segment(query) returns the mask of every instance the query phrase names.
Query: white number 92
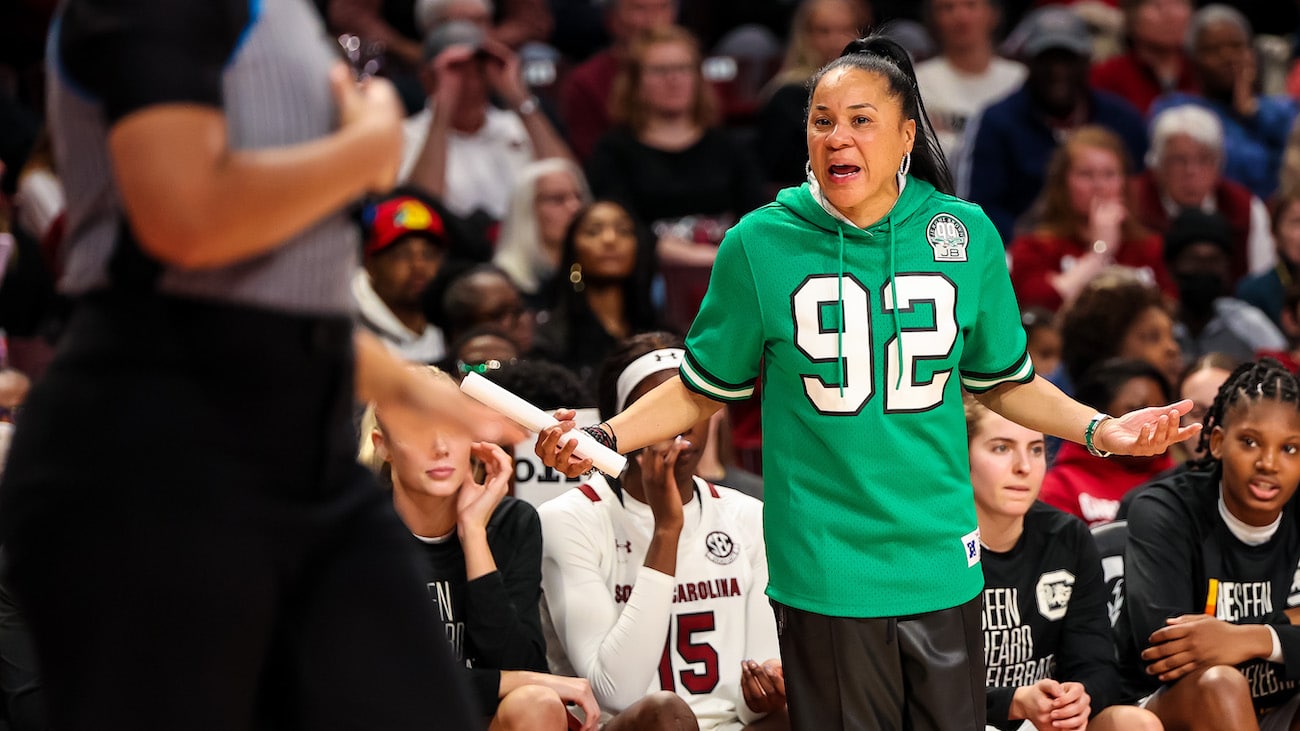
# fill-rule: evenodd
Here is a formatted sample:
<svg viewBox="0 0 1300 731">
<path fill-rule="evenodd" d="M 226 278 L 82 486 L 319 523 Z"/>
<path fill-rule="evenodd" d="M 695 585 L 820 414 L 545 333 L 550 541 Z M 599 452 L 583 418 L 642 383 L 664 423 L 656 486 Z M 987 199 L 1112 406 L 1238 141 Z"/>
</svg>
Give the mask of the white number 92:
<svg viewBox="0 0 1300 731">
<path fill-rule="evenodd" d="M 892 314 L 895 296 L 900 314 L 912 311 L 918 302 L 933 303 L 934 326 L 904 329 L 885 344 L 885 412 L 914 412 L 928 410 L 942 402 L 944 389 L 952 373 L 952 368 L 934 372 L 929 381 L 918 381 L 916 366 L 919 360 L 943 360 L 950 357 L 957 337 L 955 285 L 941 273 L 897 274 L 892 285 L 887 283 L 881 290 L 882 312 Z M 843 394 L 838 383 L 828 383 L 818 375 L 802 376 L 807 398 L 820 412 L 830 414 L 857 414 L 875 392 L 875 356 L 873 346 L 870 292 L 852 276 L 846 275 L 842 279 L 844 311 L 842 356 L 844 361 Z M 822 317 L 823 305 L 834 305 L 841 300 L 835 275 L 818 275 L 805 280 L 792 296 L 796 347 L 814 363 L 835 362 L 839 350 L 837 328 L 827 326 Z M 897 340 L 901 335 L 901 363 Z"/>
</svg>

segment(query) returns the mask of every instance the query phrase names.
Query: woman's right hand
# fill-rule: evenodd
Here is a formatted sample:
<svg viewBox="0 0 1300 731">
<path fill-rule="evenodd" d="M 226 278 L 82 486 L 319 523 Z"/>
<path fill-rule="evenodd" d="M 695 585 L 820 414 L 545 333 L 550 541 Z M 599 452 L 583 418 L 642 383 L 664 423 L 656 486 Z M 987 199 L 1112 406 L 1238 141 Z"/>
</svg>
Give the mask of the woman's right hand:
<svg viewBox="0 0 1300 731">
<path fill-rule="evenodd" d="M 601 715 L 599 705 L 595 698 L 588 681 L 584 678 L 578 678 L 554 675 L 549 675 L 547 685 L 558 694 L 567 705 L 575 705 L 582 709 L 585 718 L 581 727 L 582 731 L 595 731 L 598 727 Z"/>
<path fill-rule="evenodd" d="M 368 188 L 373 192 L 387 191 L 396 183 L 401 164 L 403 139 L 402 130 L 403 108 L 394 86 L 387 79 L 369 77 L 358 83 L 354 78 L 351 67 L 340 61 L 330 70 L 329 79 L 339 112 L 340 129 L 356 128 L 375 141 L 377 153 L 371 157 L 374 167 L 370 172 Z"/>
<path fill-rule="evenodd" d="M 559 409 L 553 414 L 559 423 L 548 427 L 539 432 L 535 446 L 535 454 L 541 459 L 543 464 L 559 471 L 572 479 L 593 469 L 593 460 L 575 456 L 574 451 L 577 446 L 577 439 L 565 439 L 564 435 L 576 427 L 574 420 L 576 413 L 573 409 Z"/>
<path fill-rule="evenodd" d="M 1206 614 L 1188 614 L 1166 619 L 1166 625 L 1149 635 L 1150 646 L 1141 652 L 1141 659 L 1147 664 L 1146 672 L 1165 683 L 1172 683 L 1191 673 L 1218 665 L 1236 665 L 1257 658 L 1268 658 L 1272 650 L 1272 635 L 1266 625 L 1250 624 L 1235 624 Z"/>
<path fill-rule="evenodd" d="M 744 701 L 751 710 L 760 713 L 773 713 L 785 707 L 787 703 L 787 697 L 784 680 L 782 661 L 778 658 L 774 658 L 761 663 L 751 659 L 741 661 L 742 671 L 741 685 Z"/>
<path fill-rule="evenodd" d="M 500 446 L 491 442 L 474 442 L 471 446 L 471 453 L 484 467 L 486 475 L 482 484 L 475 482 L 472 476 L 468 476 L 457 495 L 457 528 L 463 541 L 470 532 L 483 536 L 494 511 L 508 492 L 510 478 L 513 474 L 513 460 Z"/>
<path fill-rule="evenodd" d="M 1105 242 L 1107 248 L 1106 252 L 1109 257 L 1113 258 L 1118 255 L 1122 242 L 1122 224 L 1129 212 L 1121 199 L 1096 198 L 1093 202 L 1088 221 L 1089 232 L 1093 242 L 1100 240 Z"/>
</svg>

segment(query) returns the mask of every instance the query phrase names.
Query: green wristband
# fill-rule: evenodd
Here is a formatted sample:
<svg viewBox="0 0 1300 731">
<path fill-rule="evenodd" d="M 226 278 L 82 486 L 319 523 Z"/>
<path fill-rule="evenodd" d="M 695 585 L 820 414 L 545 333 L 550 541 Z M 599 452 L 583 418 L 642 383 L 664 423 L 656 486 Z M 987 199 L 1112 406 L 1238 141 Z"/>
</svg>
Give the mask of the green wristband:
<svg viewBox="0 0 1300 731">
<path fill-rule="evenodd" d="M 1094 456 L 1105 458 L 1111 456 L 1111 452 L 1102 451 L 1095 446 L 1094 441 L 1094 436 L 1097 429 L 1103 421 L 1113 418 L 1109 415 L 1099 412 L 1093 416 L 1085 428 L 1084 437 L 1085 446 L 1088 452 Z"/>
</svg>

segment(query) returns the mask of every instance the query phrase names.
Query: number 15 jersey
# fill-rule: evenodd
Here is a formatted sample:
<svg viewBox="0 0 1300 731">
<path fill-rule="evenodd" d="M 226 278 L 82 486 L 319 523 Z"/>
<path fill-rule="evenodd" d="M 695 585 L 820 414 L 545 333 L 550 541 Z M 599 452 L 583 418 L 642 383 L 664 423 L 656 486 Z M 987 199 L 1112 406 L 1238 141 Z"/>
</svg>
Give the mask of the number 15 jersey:
<svg viewBox="0 0 1300 731">
<path fill-rule="evenodd" d="M 983 587 L 969 470 L 961 386 L 978 393 L 1008 382 L 1026 382 L 1034 377 L 999 235 L 978 206 L 941 193 L 922 180 L 904 176 L 901 194 L 887 217 L 864 230 L 828 210 L 810 185 L 782 190 L 776 201 L 746 216 L 725 236 L 700 311 L 689 332 L 681 378 L 688 388 L 719 401 L 748 398 L 761 372 L 764 434 L 765 525 L 770 572 L 769 596 L 791 607 L 832 616 L 861 617 L 897 616 L 949 608 L 975 597 Z"/>
<path fill-rule="evenodd" d="M 763 593 L 768 579 L 761 528 L 761 503 L 734 490 L 710 484 L 697 477 L 695 498 L 684 507 L 684 525 L 680 536 L 674 577 L 643 566 L 655 526 L 650 507 L 613 488 L 598 474 L 588 482 L 538 507 L 543 529 L 543 625 L 548 637 L 548 656 L 553 672 L 586 677 L 604 711 L 618 713 L 651 691 L 674 691 L 689 703 L 704 731 L 738 731 L 758 717 L 745 703 L 740 686 L 742 659 L 761 662 L 780 655 L 773 613 Z"/>
</svg>

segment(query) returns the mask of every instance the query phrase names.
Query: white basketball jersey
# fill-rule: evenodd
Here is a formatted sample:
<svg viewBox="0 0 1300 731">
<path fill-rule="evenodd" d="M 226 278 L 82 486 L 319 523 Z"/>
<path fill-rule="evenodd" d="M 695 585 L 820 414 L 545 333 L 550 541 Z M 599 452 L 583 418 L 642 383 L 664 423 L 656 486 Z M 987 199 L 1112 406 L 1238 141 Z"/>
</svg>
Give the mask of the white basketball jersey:
<svg viewBox="0 0 1300 731">
<path fill-rule="evenodd" d="M 696 497 L 684 507 L 685 523 L 679 539 L 676 576 L 670 577 L 642 567 L 654 528 L 651 508 L 625 494 L 616 493 L 604 479 L 598 476 L 540 507 L 544 536 L 543 588 L 543 621 L 548 633 L 548 652 L 553 670 L 588 677 L 607 711 L 619 711 L 627 703 L 610 703 L 613 694 L 628 701 L 662 689 L 676 692 L 692 706 L 703 729 L 739 729 L 754 716 L 745 705 L 740 687 L 742 660 L 762 661 L 779 656 L 775 624 L 765 595 L 767 572 L 761 528 L 761 502 L 728 488 L 714 486 L 696 477 Z M 636 622 L 624 618 L 639 577 L 650 575 L 665 582 L 653 592 L 637 592 Z M 640 682 L 638 688 L 603 688 L 600 678 L 612 681 Z M 607 651 L 611 642 L 618 643 L 618 654 L 600 658 L 600 645 Z M 597 578 L 608 596 L 593 597 Z M 582 597 L 574 595 L 580 586 L 588 588 Z"/>
</svg>

